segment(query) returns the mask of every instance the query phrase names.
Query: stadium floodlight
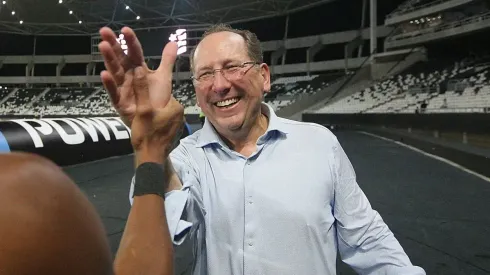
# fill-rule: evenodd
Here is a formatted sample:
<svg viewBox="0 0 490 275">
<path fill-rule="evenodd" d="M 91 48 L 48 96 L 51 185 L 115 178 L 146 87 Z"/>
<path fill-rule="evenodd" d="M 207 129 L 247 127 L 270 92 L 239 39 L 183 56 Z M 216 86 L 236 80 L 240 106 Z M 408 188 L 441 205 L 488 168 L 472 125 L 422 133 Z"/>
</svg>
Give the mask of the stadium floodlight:
<svg viewBox="0 0 490 275">
<path fill-rule="evenodd" d="M 118 38 L 116 39 L 117 41 L 121 46 L 121 48 L 126 55 L 128 54 L 128 47 L 123 34 L 120 34 Z"/>
<path fill-rule="evenodd" d="M 178 29 L 175 34 L 171 34 L 169 38 L 169 40 L 173 42 L 177 42 L 178 48 L 177 56 L 186 52 L 187 52 L 187 38 L 186 29 Z"/>
</svg>

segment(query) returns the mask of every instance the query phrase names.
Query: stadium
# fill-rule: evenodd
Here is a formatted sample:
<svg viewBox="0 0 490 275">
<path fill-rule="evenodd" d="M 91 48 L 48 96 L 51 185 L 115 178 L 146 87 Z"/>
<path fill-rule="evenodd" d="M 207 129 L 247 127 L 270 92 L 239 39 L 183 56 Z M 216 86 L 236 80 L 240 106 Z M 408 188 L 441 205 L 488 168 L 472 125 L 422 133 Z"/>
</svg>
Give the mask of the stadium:
<svg viewBox="0 0 490 275">
<path fill-rule="evenodd" d="M 25 151 L 43 155 L 60 165 L 89 197 L 102 218 L 113 253 L 117 250 L 130 208 L 128 197 L 130 182 L 134 172 L 129 128 L 119 118 L 102 84 L 100 74 L 105 64 L 97 46 L 101 40 L 98 30 L 106 25 L 118 33 L 123 26 L 133 27 L 142 45 L 148 67 L 155 68 L 159 65 L 163 47 L 169 40 L 178 41 L 179 53 L 173 76 L 173 95 L 185 108 L 186 120 L 194 132 L 201 128 L 190 68 L 189 56 L 206 29 L 213 24 L 222 23 L 254 32 L 261 41 L 264 61 L 271 67 L 272 89 L 263 99 L 281 117 L 320 124 L 329 128 L 339 139 L 356 171 L 359 185 L 398 239 L 413 263 L 425 269 L 428 274 L 490 274 L 490 199 L 490 21 L 490 4 L 483 0 L 393 0 L 389 1 L 319 0 L 206 1 L 192 0 L 120 0 L 116 1 L 56 0 L 0 0 L 0 152 Z M 338 258 L 337 274 L 357 274 Z M 124 49 L 124 35 L 118 40 Z"/>
</svg>

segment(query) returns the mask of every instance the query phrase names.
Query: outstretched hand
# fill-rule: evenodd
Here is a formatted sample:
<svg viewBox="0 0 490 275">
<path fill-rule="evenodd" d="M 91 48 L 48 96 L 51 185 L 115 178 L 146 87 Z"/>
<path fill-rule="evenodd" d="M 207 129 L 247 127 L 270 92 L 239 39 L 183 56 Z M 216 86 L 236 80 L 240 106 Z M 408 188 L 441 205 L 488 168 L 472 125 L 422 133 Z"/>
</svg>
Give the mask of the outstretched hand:
<svg viewBox="0 0 490 275">
<path fill-rule="evenodd" d="M 135 34 L 129 27 L 121 29 L 128 47 L 128 54 L 126 55 L 117 41 L 115 33 L 110 29 L 106 27 L 99 30 L 103 41 L 99 44 L 99 48 L 104 58 L 105 65 L 107 70 L 101 73 L 102 82 L 109 95 L 113 105 L 126 125 L 131 128 L 131 141 L 138 159 L 143 158 L 149 161 L 159 161 L 167 155 L 171 149 L 175 138 L 183 123 L 183 107 L 172 96 L 172 74 L 177 55 L 178 45 L 174 42 L 168 43 L 163 50 L 161 63 L 157 70 L 150 70 L 145 62 L 142 47 Z"/>
<path fill-rule="evenodd" d="M 99 45 L 99 49 L 104 59 L 106 70 L 101 73 L 101 77 L 105 88 L 109 94 L 112 104 L 122 119 L 129 128 L 130 128 L 136 112 L 135 91 L 133 86 L 134 78 L 134 68 L 141 67 L 146 75 L 149 97 L 152 108 L 156 109 L 165 107 L 168 103 L 172 95 L 172 73 L 177 55 L 178 45 L 174 42 L 169 42 L 163 50 L 161 62 L 157 70 L 150 70 L 145 62 L 142 47 L 134 32 L 131 28 L 125 27 L 121 30 L 128 47 L 128 54 L 126 55 L 117 41 L 116 34 L 109 28 L 105 27 L 100 30 L 102 41 Z"/>
</svg>

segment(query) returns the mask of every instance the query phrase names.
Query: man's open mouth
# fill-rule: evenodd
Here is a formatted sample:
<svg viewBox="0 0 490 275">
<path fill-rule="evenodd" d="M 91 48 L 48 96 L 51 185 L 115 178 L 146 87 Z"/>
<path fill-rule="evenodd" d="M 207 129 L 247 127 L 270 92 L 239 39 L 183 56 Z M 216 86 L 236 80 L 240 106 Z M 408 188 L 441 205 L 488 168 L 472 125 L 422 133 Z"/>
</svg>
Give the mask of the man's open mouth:
<svg viewBox="0 0 490 275">
<path fill-rule="evenodd" d="M 223 108 L 228 108 L 236 104 L 240 101 L 240 97 L 234 97 L 229 99 L 217 102 L 214 104 L 216 107 Z"/>
</svg>

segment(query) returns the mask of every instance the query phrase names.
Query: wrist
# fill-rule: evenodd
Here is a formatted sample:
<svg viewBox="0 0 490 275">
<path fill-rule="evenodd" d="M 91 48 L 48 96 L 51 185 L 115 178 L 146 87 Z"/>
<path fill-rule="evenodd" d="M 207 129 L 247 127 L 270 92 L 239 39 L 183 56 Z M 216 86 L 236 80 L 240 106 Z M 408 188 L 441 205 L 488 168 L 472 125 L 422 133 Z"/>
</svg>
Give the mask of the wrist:
<svg viewBox="0 0 490 275">
<path fill-rule="evenodd" d="M 151 162 L 147 162 L 140 165 L 136 168 L 135 177 L 135 182 L 134 186 L 133 197 L 138 197 L 150 195 L 155 195 L 159 196 L 164 199 L 166 190 L 168 189 L 169 181 L 166 176 L 165 170 L 163 166 L 157 163 Z"/>
<path fill-rule="evenodd" d="M 144 148 L 136 150 L 135 151 L 135 157 L 136 167 L 144 163 L 149 162 L 161 164 L 164 164 L 168 156 L 167 150 L 161 150 L 157 148 Z"/>
</svg>

